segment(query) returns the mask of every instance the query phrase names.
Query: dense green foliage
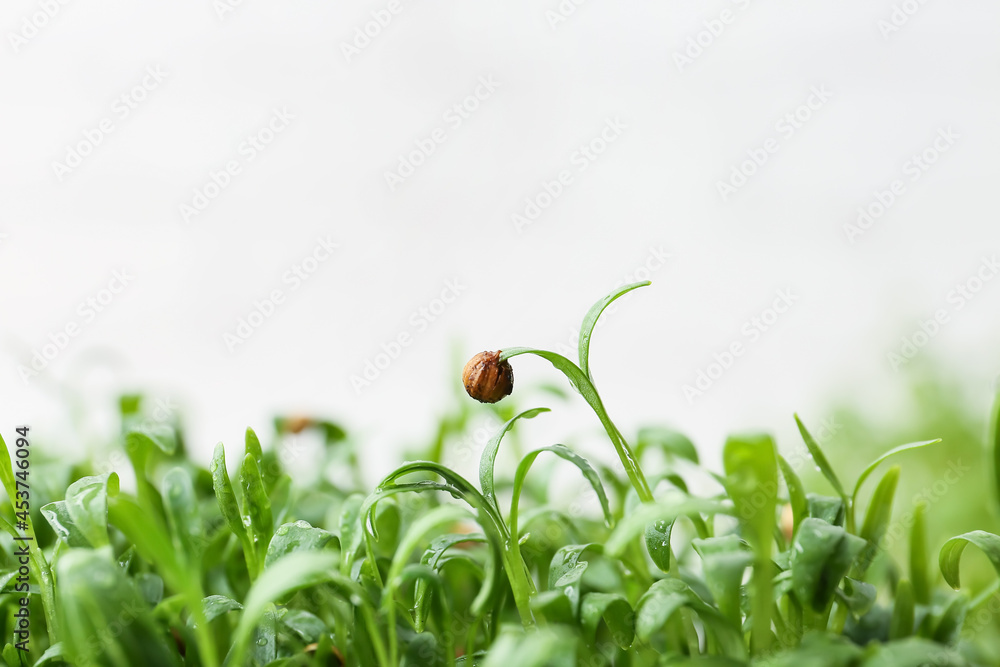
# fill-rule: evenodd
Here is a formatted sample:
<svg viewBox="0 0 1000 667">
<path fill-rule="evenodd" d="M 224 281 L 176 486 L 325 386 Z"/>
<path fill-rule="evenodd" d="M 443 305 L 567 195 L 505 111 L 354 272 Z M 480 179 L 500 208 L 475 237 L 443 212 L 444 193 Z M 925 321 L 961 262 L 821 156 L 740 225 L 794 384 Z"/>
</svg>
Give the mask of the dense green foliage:
<svg viewBox="0 0 1000 667">
<path fill-rule="evenodd" d="M 30 520 L 20 530 L 12 503 L 4 504 L 0 609 L 8 642 L 1 655 L 7 665 L 177 666 L 182 665 L 544 666 L 749 665 L 841 666 L 1000 665 L 977 633 L 996 626 L 1000 585 L 965 591 L 960 574 L 963 553 L 975 551 L 1000 574 L 1000 537 L 977 529 L 935 544 L 927 538 L 927 520 L 938 505 L 900 502 L 896 492 L 906 464 L 939 447 L 935 439 L 898 446 L 860 468 L 853 484 L 842 478 L 804 422 L 795 418 L 810 459 L 834 494 L 813 494 L 767 434 L 742 434 L 727 439 L 717 474 L 702 468 L 697 450 L 685 436 L 660 426 L 640 429 L 631 443 L 607 413 L 590 372 L 589 339 L 604 307 L 638 285 L 627 286 L 597 303 L 584 319 L 577 362 L 544 350 L 508 347 L 504 359 L 532 353 L 549 362 L 593 410 L 620 465 L 590 462 L 569 446 L 549 443 L 524 452 L 516 434 L 524 419 L 548 419 L 546 407 L 514 412 L 509 405 L 490 408 L 505 421 L 479 452 L 478 479 L 468 479 L 443 463 L 448 442 L 468 427 L 473 408 L 467 403 L 443 419 L 431 447 L 384 478 L 374 490 L 364 489 L 352 441 L 338 425 L 318 419 L 279 418 L 266 448 L 249 428 L 242 446 L 218 444 L 208 470 L 190 460 L 179 422 L 149 419 L 140 396 L 123 397 L 121 447 L 135 474 L 134 492 L 121 491 L 117 475 L 91 461 L 72 466 L 33 454 Z M 18 536 L 30 535 L 30 653 L 14 648 Z M 313 484 L 294 483 L 289 473 L 288 442 L 311 434 L 323 443 L 318 476 Z M 0 457 L 0 478 L 9 497 L 17 498 L 17 460 L 4 442 Z M 579 479 L 579 502 L 558 503 L 550 492 L 555 477 Z M 515 470 L 497 470 L 500 450 L 517 451 Z M 898 548 L 898 531 L 905 531 L 905 549 Z"/>
</svg>

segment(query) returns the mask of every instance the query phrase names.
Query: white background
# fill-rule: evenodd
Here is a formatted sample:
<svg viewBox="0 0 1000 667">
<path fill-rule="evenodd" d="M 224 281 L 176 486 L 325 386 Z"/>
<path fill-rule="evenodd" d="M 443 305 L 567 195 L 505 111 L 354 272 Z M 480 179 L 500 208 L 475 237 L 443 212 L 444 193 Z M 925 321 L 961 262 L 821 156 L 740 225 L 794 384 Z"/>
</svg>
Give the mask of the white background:
<svg viewBox="0 0 1000 667">
<path fill-rule="evenodd" d="M 1000 6 L 993 2 L 613 2 L 590 0 L 557 22 L 558 1 L 485 3 L 407 2 L 358 54 L 344 50 L 388 2 L 340 3 L 246 0 L 228 12 L 210 0 L 161 3 L 70 0 L 46 20 L 40 1 L 6 0 L 0 13 L 0 275 L 2 428 L 28 421 L 48 446 L 73 452 L 110 428 L 113 391 L 139 387 L 183 405 L 199 459 L 219 440 L 235 444 L 248 424 L 265 430 L 275 411 L 312 411 L 344 422 L 363 439 L 370 475 L 387 472 L 402 448 L 427 441 L 435 419 L 453 406 L 452 344 L 466 357 L 485 348 L 565 345 L 590 303 L 635 274 L 656 247 L 671 257 L 651 275 L 653 285 L 629 296 L 594 337 L 592 366 L 610 412 L 627 433 L 644 423 L 672 423 L 694 436 L 712 465 L 725 433 L 746 428 L 788 434 L 793 410 L 817 423 L 833 397 L 849 393 L 873 410 L 892 410 L 912 363 L 895 372 L 887 356 L 942 307 L 949 320 L 919 351 L 920 359 L 938 358 L 966 380 L 972 400 L 987 406 L 1000 361 L 1000 280 L 989 282 L 959 311 L 947 296 L 1000 249 L 996 212 Z M 692 404 L 681 389 L 735 340 L 748 343 L 742 356 Z M 525 430 L 535 441 L 590 429 L 598 424 L 577 401 L 547 417 L 549 430 Z M 274 288 L 287 300 L 233 352 L 223 338 Z M 243 168 L 205 209 L 186 222 L 179 208 L 234 158 Z M 896 178 L 906 186 L 886 213 L 852 243 L 844 229 Z M 413 342 L 360 394 L 349 379 L 402 332 Z M 281 276 L 311 252 L 320 236 L 338 242 L 339 249 L 296 291 Z M 438 127 L 447 137 L 402 184 L 391 190 L 384 176 Z M 754 343 L 741 333 L 742 324 L 768 307 L 778 290 L 790 290 L 798 300 Z M 519 231 L 512 220 L 563 169 L 574 181 L 529 225 Z M 717 185 L 771 137 L 778 150 L 725 201 Z M 81 331 L 28 383 L 17 371 L 59 331 L 76 322 Z M 409 318 L 456 278 L 465 289 L 426 330 L 418 331 Z M 77 306 L 107 285 L 116 269 L 134 277 L 101 313 L 86 323 Z M 915 182 L 903 169 L 948 127 L 958 138 Z M 240 144 L 266 126 L 277 108 L 295 119 L 249 162 Z M 626 128 L 581 172 L 573 155 L 612 119 Z M 68 175 L 56 167 L 105 118 L 114 128 Z M 480 76 L 499 84 L 457 128 L 444 115 L 476 90 Z M 166 77 L 123 119 L 117 101 L 157 66 Z M 537 380 L 563 382 L 543 361 L 522 356 L 514 361 L 519 389 Z M 788 137 L 775 124 L 796 111 L 809 118 Z M 75 426 L 65 397 L 76 392 L 88 426 Z M 831 93 L 819 109 L 801 110 L 815 86 Z"/>
</svg>

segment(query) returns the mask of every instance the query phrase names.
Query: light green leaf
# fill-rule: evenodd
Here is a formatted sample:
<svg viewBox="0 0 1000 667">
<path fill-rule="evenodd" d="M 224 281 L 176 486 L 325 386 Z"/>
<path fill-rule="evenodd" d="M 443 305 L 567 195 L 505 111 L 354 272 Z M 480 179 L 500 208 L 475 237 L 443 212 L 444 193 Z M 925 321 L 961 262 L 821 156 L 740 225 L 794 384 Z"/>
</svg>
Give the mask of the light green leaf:
<svg viewBox="0 0 1000 667">
<path fill-rule="evenodd" d="M 817 442 L 814 439 L 796 413 L 794 417 L 801 435 L 809 451 L 811 456 L 823 475 L 829 482 L 835 491 L 845 503 L 849 500 L 840 482 Z"/>
<path fill-rule="evenodd" d="M 947 583 L 954 589 L 960 588 L 960 562 L 962 553 L 968 544 L 973 544 L 983 551 L 996 571 L 1000 574 L 1000 536 L 983 531 L 977 530 L 950 539 L 943 546 L 939 555 L 939 563 L 941 571 Z"/>
<path fill-rule="evenodd" d="M 856 565 L 859 575 L 863 575 L 881 549 L 880 543 L 888 528 L 891 517 L 893 499 L 898 482 L 900 471 L 899 466 L 893 466 L 887 472 L 876 488 L 869 505 L 859 536 L 867 541 L 868 546 L 865 552 Z"/>
<path fill-rule="evenodd" d="M 622 286 L 594 304 L 587 312 L 581 325 L 578 345 L 579 367 L 588 378 L 592 377 L 589 365 L 589 347 L 594 328 L 602 312 L 614 301 L 625 294 L 635 289 L 650 285 L 650 281 L 643 281 Z"/>
<path fill-rule="evenodd" d="M 195 562 L 199 558 L 205 543 L 202 518 L 191 477 L 187 470 L 178 467 L 172 469 L 164 476 L 162 494 L 168 526 L 176 543 L 187 556 L 190 562 Z"/>
<path fill-rule="evenodd" d="M 495 493 L 494 465 L 502 438 L 513 426 L 518 419 L 530 419 L 544 412 L 549 412 L 548 408 L 541 407 L 523 411 L 509 420 L 489 439 L 481 455 L 479 472 L 480 480 L 480 487 L 484 496 L 499 510 Z"/>
<path fill-rule="evenodd" d="M 725 536 L 692 540 L 692 545 L 702 561 L 706 584 L 722 614 L 738 627 L 741 622 L 741 610 L 740 606 L 741 588 L 746 568 L 752 564 L 754 557 L 745 544 L 734 534 Z"/>
<path fill-rule="evenodd" d="M 720 503 L 698 498 L 692 498 L 679 502 L 671 500 L 642 504 L 634 511 L 626 515 L 617 525 L 605 543 L 605 551 L 610 557 L 618 558 L 623 554 L 629 543 L 645 531 L 646 526 L 657 521 L 673 522 L 677 517 L 700 514 L 733 514 L 733 508 Z"/>
<path fill-rule="evenodd" d="M 878 466 L 882 462 L 899 453 L 925 447 L 943 441 L 940 438 L 936 439 L 911 443 L 902 445 L 887 451 L 866 467 L 857 480 L 852 496 L 852 505 L 856 503 L 858 493 L 863 483 Z"/>
<path fill-rule="evenodd" d="M 723 452 L 724 467 L 726 475 L 726 487 L 732 500 L 744 534 L 753 547 L 755 558 L 751 587 L 752 613 L 751 646 L 754 654 L 767 650 L 771 636 L 772 580 L 771 559 L 773 536 L 776 529 L 776 512 L 778 487 L 777 456 L 773 441 L 768 435 L 731 436 L 727 439 Z"/>
<path fill-rule="evenodd" d="M 793 517 L 793 537 L 801 523 L 809 514 L 809 506 L 802 482 L 791 466 L 780 454 L 777 458 L 780 469 L 789 493 L 789 499 Z"/>
<path fill-rule="evenodd" d="M 909 550 L 910 577 L 912 582 L 913 594 L 916 601 L 921 604 L 929 604 L 931 600 L 931 589 L 930 568 L 928 563 L 925 512 L 925 503 L 917 503 L 913 511 L 913 523 L 911 527 Z"/>
<path fill-rule="evenodd" d="M 269 497 L 266 492 L 257 461 L 253 453 L 247 453 L 243 461 L 240 473 L 240 482 L 243 493 L 243 508 L 247 515 L 253 535 L 253 541 L 258 555 L 266 552 L 269 543 L 273 535 L 274 526 Z"/>
<path fill-rule="evenodd" d="M 639 430 L 636 441 L 636 453 L 639 457 L 649 448 L 659 449 L 669 457 L 678 457 L 698 464 L 699 460 L 697 449 L 689 438 L 678 431 L 663 427 L 646 427 Z"/>
<path fill-rule="evenodd" d="M 915 611 L 914 588 L 908 579 L 901 579 L 897 585 L 895 593 L 895 598 L 889 633 L 889 640 L 896 640 L 908 637 L 913 634 L 914 628 Z"/>
</svg>

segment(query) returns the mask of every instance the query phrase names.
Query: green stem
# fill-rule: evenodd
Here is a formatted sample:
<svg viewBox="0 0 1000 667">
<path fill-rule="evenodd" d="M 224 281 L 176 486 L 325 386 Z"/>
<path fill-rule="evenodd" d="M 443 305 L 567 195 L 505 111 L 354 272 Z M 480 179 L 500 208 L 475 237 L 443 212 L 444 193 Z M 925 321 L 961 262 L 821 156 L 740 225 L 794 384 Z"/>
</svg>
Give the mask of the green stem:
<svg viewBox="0 0 1000 667">
<path fill-rule="evenodd" d="M 588 403 L 599 418 L 614 446 L 629 479 L 642 502 L 653 502 L 653 495 L 634 454 L 627 442 L 610 418 L 591 379 L 575 364 L 564 356 L 552 352 L 531 348 L 510 348 L 501 352 L 501 360 L 528 353 L 544 358 L 565 375 L 572 385 Z"/>
</svg>

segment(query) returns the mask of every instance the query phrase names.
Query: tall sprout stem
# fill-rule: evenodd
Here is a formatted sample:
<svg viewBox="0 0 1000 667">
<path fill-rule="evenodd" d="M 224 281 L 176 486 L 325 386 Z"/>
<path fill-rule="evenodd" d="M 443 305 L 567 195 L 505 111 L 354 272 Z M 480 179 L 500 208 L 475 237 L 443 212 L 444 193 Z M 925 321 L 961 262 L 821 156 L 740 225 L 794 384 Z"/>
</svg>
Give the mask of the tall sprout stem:
<svg viewBox="0 0 1000 667">
<path fill-rule="evenodd" d="M 565 375 L 573 387 L 588 403 L 600 420 L 613 444 L 628 477 L 641 502 L 653 502 L 653 496 L 647 481 L 630 446 L 611 420 L 591 379 L 575 364 L 564 356 L 549 351 L 522 347 L 503 350 L 500 355 L 502 361 L 518 355 L 531 353 L 548 360 L 554 367 Z"/>
</svg>

